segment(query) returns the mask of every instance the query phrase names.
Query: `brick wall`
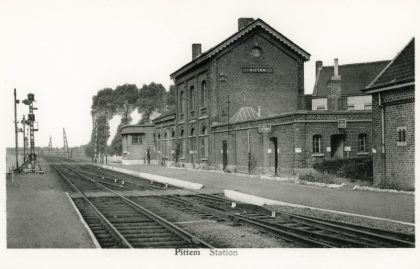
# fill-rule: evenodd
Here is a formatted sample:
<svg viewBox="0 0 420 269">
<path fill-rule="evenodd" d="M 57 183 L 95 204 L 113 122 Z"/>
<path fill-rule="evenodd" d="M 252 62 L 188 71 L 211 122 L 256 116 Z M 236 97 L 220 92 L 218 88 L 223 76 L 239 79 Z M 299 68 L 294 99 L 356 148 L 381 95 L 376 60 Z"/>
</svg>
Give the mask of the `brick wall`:
<svg viewBox="0 0 420 269">
<path fill-rule="evenodd" d="M 150 151 L 151 159 L 155 159 L 156 158 L 156 154 L 153 141 L 153 133 L 141 133 L 140 136 L 142 140 L 142 143 L 138 144 L 132 144 L 132 134 L 124 134 L 122 139 L 123 147 L 123 160 L 145 160 L 146 158 L 146 151 L 148 147 L 150 147 Z M 128 150 L 125 154 L 124 149 Z"/>
<path fill-rule="evenodd" d="M 385 151 L 384 162 L 381 157 L 381 111 L 379 105 L 379 94 L 373 94 L 373 133 L 375 138 L 374 145 L 378 152 L 374 156 L 374 184 L 395 187 L 402 189 L 414 189 L 415 169 L 415 127 L 414 122 L 415 116 L 414 87 L 410 88 L 406 88 L 384 92 L 381 93 L 382 103 L 384 105 L 385 137 Z M 406 136 L 407 146 L 397 146 L 398 136 L 397 127 L 407 127 Z M 382 174 L 385 170 L 385 178 L 383 181 Z"/>
<path fill-rule="evenodd" d="M 257 164 L 256 173 L 262 172 L 268 174 L 274 174 L 275 163 L 274 163 L 276 151 L 278 155 L 278 172 L 289 171 L 295 168 L 311 167 L 316 162 L 325 159 L 331 159 L 331 153 L 327 151 L 327 147 L 331 147 L 331 136 L 335 134 L 345 134 L 345 140 L 343 146 L 352 148 L 348 153 L 343 153 L 344 157 L 353 157 L 370 155 L 372 142 L 370 112 L 335 112 L 318 111 L 309 113 L 305 112 L 300 112 L 269 118 L 259 121 L 254 121 L 239 123 L 230 126 L 230 135 L 227 135 L 227 129 L 226 125 L 212 127 L 215 155 L 213 161 L 220 169 L 222 162 L 222 141 L 226 140 L 228 144 L 228 165 L 240 172 L 248 172 L 248 140 L 247 133 L 250 129 L 250 140 L 251 154 L 255 157 Z M 321 154 L 312 154 L 312 139 L 315 134 L 322 135 L 321 148 Z M 365 133 L 367 137 L 366 151 L 358 152 L 358 138 L 360 133 Z M 259 133 L 258 125 L 262 122 L 273 125 L 270 133 Z M 338 129 L 337 119 L 348 119 L 347 129 Z M 277 138 L 277 150 L 274 146 L 273 138 Z M 295 151 L 296 147 L 302 152 Z"/>
<path fill-rule="evenodd" d="M 217 108 L 213 117 L 217 117 L 222 111 L 227 112 L 227 95 L 229 95 L 231 103 L 230 108 L 230 113 L 231 117 L 240 107 L 246 106 L 250 106 L 256 109 L 258 105 L 261 105 L 262 111 L 267 115 L 274 115 L 285 112 L 298 110 L 299 106 L 303 106 L 303 63 L 295 57 L 286 52 L 286 48 L 277 46 L 268 35 L 262 32 L 256 32 L 235 46 L 223 52 L 212 64 L 217 66 L 214 70 L 219 78 L 216 82 L 217 84 L 216 96 Z M 243 72 L 243 68 L 264 68 L 272 70 L 272 72 L 257 73 L 255 72 Z M 256 45 L 261 49 L 261 53 L 260 57 L 255 57 L 250 53 Z"/>
</svg>

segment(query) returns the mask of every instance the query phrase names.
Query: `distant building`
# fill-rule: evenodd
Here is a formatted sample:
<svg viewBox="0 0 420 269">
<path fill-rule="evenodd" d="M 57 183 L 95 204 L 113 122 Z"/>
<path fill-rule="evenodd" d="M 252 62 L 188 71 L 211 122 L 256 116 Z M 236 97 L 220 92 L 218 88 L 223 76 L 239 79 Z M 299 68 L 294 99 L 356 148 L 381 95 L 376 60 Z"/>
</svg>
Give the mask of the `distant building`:
<svg viewBox="0 0 420 269">
<path fill-rule="evenodd" d="M 415 181 L 415 83 L 415 41 L 414 37 L 363 91 L 367 94 L 371 94 L 373 101 L 373 147 L 374 165 L 373 169 L 374 175 L 374 184 L 386 187 L 395 187 L 403 189 L 414 189 Z"/>
<path fill-rule="evenodd" d="M 316 79 L 312 97 L 312 110 L 372 110 L 372 99 L 371 95 L 363 93 L 361 90 L 365 88 L 379 73 L 390 61 L 383 61 L 360 63 L 341 65 L 338 64 L 338 59 L 334 59 L 334 66 L 323 66 L 322 61 L 316 61 Z"/>
</svg>

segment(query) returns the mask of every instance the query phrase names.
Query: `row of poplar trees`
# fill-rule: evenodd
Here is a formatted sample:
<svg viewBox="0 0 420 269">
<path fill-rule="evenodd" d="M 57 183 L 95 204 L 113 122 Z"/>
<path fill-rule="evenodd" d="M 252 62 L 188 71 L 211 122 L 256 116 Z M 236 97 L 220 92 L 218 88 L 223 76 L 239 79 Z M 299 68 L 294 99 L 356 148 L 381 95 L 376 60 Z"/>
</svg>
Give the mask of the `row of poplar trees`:
<svg viewBox="0 0 420 269">
<path fill-rule="evenodd" d="M 99 152 L 105 152 L 106 142 L 110 136 L 109 121 L 116 115 L 122 116 L 116 133 L 112 140 L 111 145 L 106 149 L 109 155 L 115 154 L 122 155 L 121 126 L 132 123 L 131 113 L 136 110 L 141 114 L 141 120 L 136 124 L 149 123 L 152 116 L 158 113 L 163 113 L 173 108 L 175 103 L 175 89 L 173 84 L 170 87 L 168 92 L 162 84 L 152 82 L 139 88 L 134 84 L 126 84 L 118 86 L 114 89 L 110 88 L 105 88 L 99 91 L 92 99 L 91 114 L 92 120 L 96 122 L 98 139 L 98 148 Z M 88 157 L 93 157 L 95 145 L 95 135 L 96 131 L 93 127 L 92 129 L 90 142 L 86 145 L 85 152 Z"/>
</svg>

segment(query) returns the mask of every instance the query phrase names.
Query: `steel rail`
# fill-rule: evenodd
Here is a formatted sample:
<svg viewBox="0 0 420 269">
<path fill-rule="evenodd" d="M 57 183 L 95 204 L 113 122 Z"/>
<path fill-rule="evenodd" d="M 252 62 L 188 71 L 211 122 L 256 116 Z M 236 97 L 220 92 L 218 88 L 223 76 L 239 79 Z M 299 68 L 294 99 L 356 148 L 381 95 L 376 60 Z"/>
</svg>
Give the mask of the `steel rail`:
<svg viewBox="0 0 420 269">
<path fill-rule="evenodd" d="M 114 226 L 113 224 L 109 222 L 107 218 L 99 211 L 93 203 L 91 203 L 85 194 L 74 185 L 57 167 L 53 166 L 59 174 L 70 186 L 73 190 L 79 193 L 88 204 L 95 213 L 99 218 L 99 219 L 113 236 L 118 241 L 124 246 L 130 248 L 134 248 Z"/>
<path fill-rule="evenodd" d="M 362 247 L 374 247 L 383 246 L 383 244 L 387 245 L 391 247 L 397 246 L 408 247 L 415 247 L 415 244 L 408 241 L 403 240 L 370 232 L 347 227 L 345 223 L 338 224 L 325 222 L 321 219 L 303 216 L 281 212 L 280 214 L 294 220 L 296 224 L 299 223 L 314 227 L 346 236 L 351 238 L 342 238 L 332 235 L 328 235 L 317 233 L 312 233 L 314 237 L 321 236 L 325 238 L 329 238 L 331 240 L 335 240 L 344 244 Z M 255 226 L 257 221 L 273 227 L 282 226 L 286 229 L 293 229 L 299 233 L 306 233 L 302 230 L 294 227 L 288 227 L 277 223 L 268 223 L 260 220 L 256 220 L 248 217 L 240 216 L 242 221 L 251 220 Z M 226 206 L 232 201 L 218 197 L 209 197 L 210 200 L 226 200 Z M 231 214 L 233 218 L 239 218 L 239 215 L 235 214 Z M 364 240 L 365 242 L 356 241 L 358 238 Z M 203 194 L 200 198 L 208 199 L 203 196 Z M 195 205 L 192 201 L 190 205 Z M 215 208 L 213 204 L 211 208 Z M 225 208 L 218 208 L 226 210 Z M 213 196 L 211 195 L 204 195 L 207 196 Z M 185 201 L 187 200 L 181 199 Z"/>
<path fill-rule="evenodd" d="M 198 238 L 170 222 L 136 203 L 120 194 L 97 182 L 93 179 L 83 174 L 76 170 L 71 168 L 75 172 L 86 179 L 88 179 L 99 187 L 114 194 L 119 197 L 125 202 L 157 222 L 158 223 L 174 233 L 188 242 L 192 243 L 194 245 L 200 245 L 209 248 L 215 248 L 215 247 L 204 241 Z"/>
<path fill-rule="evenodd" d="M 237 222 L 244 222 L 258 228 L 261 228 L 276 235 L 280 234 L 290 240 L 291 239 L 296 240 L 307 246 L 316 246 L 313 239 L 317 238 L 324 242 L 319 245 L 321 247 L 337 247 L 338 242 L 340 246 L 344 246 L 371 247 L 375 247 L 374 245 L 364 242 L 355 241 L 350 238 L 341 238 L 334 235 L 322 234 L 315 232 L 297 228 L 298 227 L 291 227 L 277 223 L 275 224 L 260 220 L 254 219 L 251 217 L 245 216 L 241 216 L 240 213 L 227 213 L 221 210 L 221 208 L 217 209 L 203 205 L 199 205 L 188 200 L 177 197 L 158 197 L 164 199 L 171 199 L 179 202 L 183 202 L 194 208 L 206 213 L 211 214 L 219 218 L 226 220 L 233 220 Z"/>
<path fill-rule="evenodd" d="M 130 175 L 125 175 L 119 172 L 113 171 L 105 168 L 101 168 L 99 169 L 94 171 L 98 173 L 106 175 L 107 177 L 100 175 L 96 175 L 92 173 L 90 173 L 91 171 L 87 172 L 84 168 L 82 173 L 84 173 L 88 175 L 101 177 L 105 179 L 119 180 L 121 181 L 123 180 L 130 184 L 135 185 L 136 187 L 149 189 L 152 190 L 160 190 L 165 189 L 163 186 L 161 187 L 156 184 L 157 185 L 143 184 L 138 184 L 131 182 L 128 180 L 123 178 L 123 177 L 130 178 L 131 177 L 136 179 L 136 180 L 140 179 L 146 181 L 150 181 L 148 180 Z M 114 173 L 122 175 L 124 177 L 118 176 L 116 176 L 111 174 L 104 171 L 102 170 L 106 170 L 112 173 Z M 158 184 L 171 186 L 172 187 L 176 187 L 169 184 L 158 183 Z"/>
<path fill-rule="evenodd" d="M 379 243 L 383 243 L 387 244 L 391 246 L 397 246 L 414 248 L 415 244 L 407 241 L 394 238 L 356 229 L 348 227 L 344 225 L 339 225 L 322 221 L 312 219 L 307 217 L 295 215 L 290 215 L 291 218 L 296 220 L 300 223 L 304 223 L 312 225 L 316 227 L 322 228 L 330 230 L 350 236 L 355 236 L 366 239 L 371 240 L 379 241 Z"/>
</svg>

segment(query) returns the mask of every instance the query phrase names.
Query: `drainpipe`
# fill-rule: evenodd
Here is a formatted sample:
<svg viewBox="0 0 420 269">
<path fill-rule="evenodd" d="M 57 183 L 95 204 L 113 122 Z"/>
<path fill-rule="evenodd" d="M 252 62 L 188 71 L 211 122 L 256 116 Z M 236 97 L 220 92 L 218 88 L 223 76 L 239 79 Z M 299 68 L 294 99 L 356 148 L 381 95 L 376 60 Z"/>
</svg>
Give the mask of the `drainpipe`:
<svg viewBox="0 0 420 269">
<path fill-rule="evenodd" d="M 248 128 L 247 133 L 247 138 L 248 154 L 248 173 L 251 174 L 251 157 L 250 142 L 250 131 Z"/>
<path fill-rule="evenodd" d="M 382 176 L 381 181 L 382 185 L 385 185 L 385 173 L 386 169 L 385 156 L 385 132 L 384 111 L 384 107 L 382 103 L 381 95 L 380 91 L 378 94 L 379 102 L 380 103 L 378 103 L 381 110 L 381 154 L 382 172 Z"/>
</svg>

